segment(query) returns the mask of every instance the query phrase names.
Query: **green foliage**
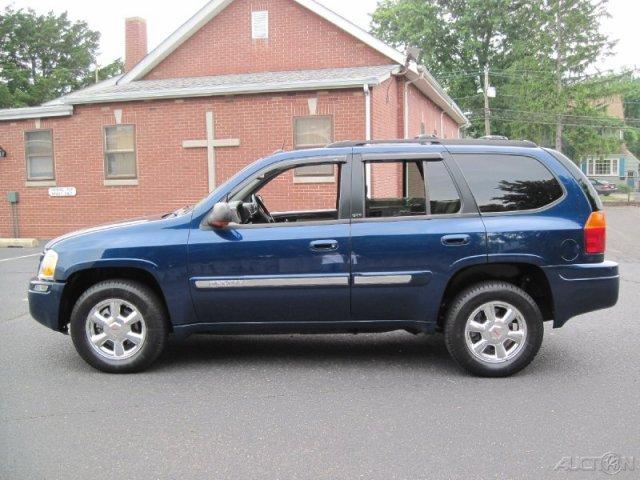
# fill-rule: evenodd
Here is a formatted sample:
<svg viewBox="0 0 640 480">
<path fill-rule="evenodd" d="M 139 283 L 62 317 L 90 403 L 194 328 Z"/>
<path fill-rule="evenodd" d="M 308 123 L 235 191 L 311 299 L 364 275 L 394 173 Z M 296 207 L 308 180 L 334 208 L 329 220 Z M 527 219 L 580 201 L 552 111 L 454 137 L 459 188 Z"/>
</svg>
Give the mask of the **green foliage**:
<svg viewBox="0 0 640 480">
<path fill-rule="evenodd" d="M 547 146 L 555 146 L 557 135 L 561 135 L 563 150 L 577 160 L 587 155 L 612 153 L 620 148 L 619 126 L 628 131 L 621 119 L 608 116 L 603 98 L 623 93 L 628 89 L 628 75 L 586 75 L 598 60 L 609 53 L 614 45 L 600 30 L 600 21 L 607 16 L 607 0 L 529 0 L 525 1 L 483 0 L 381 0 L 372 18 L 373 32 L 397 47 L 416 46 L 422 49 L 422 61 L 434 74 L 464 111 L 471 111 L 470 135 L 483 134 L 484 108 L 482 71 L 485 65 L 490 65 L 492 86 L 497 87 L 498 97 L 491 100 L 492 120 L 492 133 L 513 138 L 526 138 Z"/>
<path fill-rule="evenodd" d="M 66 13 L 59 15 L 52 13 L 41 15 L 31 9 L 17 10 L 7 7 L 0 15 L 0 107 L 17 107 L 38 105 L 58 97 L 86 85 L 91 77 L 99 45 L 100 33 L 91 30 L 84 21 L 72 22 Z M 110 66 L 112 72 L 116 70 L 115 66 Z"/>
<path fill-rule="evenodd" d="M 625 142 L 630 151 L 636 156 L 640 158 L 640 79 L 635 79 L 629 80 L 629 87 L 623 98 L 625 115 L 629 126 L 634 127 L 625 131 Z"/>
<path fill-rule="evenodd" d="M 96 76 L 96 70 L 95 65 L 92 69 L 82 80 L 80 83 L 80 87 L 84 88 L 99 82 L 113 77 L 122 73 L 124 69 L 124 62 L 120 59 L 118 59 L 106 66 L 97 68 L 97 79 Z"/>
</svg>

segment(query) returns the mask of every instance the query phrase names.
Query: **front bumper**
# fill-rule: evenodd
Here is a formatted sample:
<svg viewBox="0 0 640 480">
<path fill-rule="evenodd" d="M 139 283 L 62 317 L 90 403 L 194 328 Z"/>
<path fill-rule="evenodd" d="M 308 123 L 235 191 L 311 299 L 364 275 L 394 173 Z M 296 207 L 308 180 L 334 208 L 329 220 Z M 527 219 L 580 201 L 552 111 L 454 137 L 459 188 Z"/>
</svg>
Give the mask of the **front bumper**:
<svg viewBox="0 0 640 480">
<path fill-rule="evenodd" d="M 618 263 L 606 261 L 601 263 L 591 264 L 579 264 L 544 268 L 548 278 L 553 296 L 554 308 L 554 328 L 561 328 L 570 318 L 586 313 L 612 307 L 617 303 L 619 295 L 619 272 Z"/>
<path fill-rule="evenodd" d="M 34 277 L 29 284 L 28 297 L 30 314 L 36 321 L 49 328 L 56 331 L 64 331 L 65 326 L 61 326 L 59 316 L 60 306 L 65 283 L 42 281 Z"/>
</svg>

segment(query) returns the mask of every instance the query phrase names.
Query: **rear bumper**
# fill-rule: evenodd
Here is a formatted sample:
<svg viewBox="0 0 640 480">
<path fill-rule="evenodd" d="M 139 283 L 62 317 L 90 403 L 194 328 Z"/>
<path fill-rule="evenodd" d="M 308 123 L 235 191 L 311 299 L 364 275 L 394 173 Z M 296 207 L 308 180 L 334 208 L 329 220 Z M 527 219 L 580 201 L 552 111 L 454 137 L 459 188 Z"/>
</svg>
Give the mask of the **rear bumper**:
<svg viewBox="0 0 640 480">
<path fill-rule="evenodd" d="M 549 267 L 544 268 L 553 294 L 554 308 L 554 328 L 562 327 L 568 320 L 575 316 L 594 311 L 612 307 L 617 303 L 619 294 L 619 274 L 618 263 L 606 261 L 601 263 L 591 264 L 583 264 Z"/>
<path fill-rule="evenodd" d="M 30 314 L 36 321 L 49 328 L 56 331 L 62 331 L 60 324 L 59 317 L 60 305 L 65 284 L 63 283 L 41 281 L 37 279 L 32 279 L 29 284 L 28 298 Z"/>
</svg>

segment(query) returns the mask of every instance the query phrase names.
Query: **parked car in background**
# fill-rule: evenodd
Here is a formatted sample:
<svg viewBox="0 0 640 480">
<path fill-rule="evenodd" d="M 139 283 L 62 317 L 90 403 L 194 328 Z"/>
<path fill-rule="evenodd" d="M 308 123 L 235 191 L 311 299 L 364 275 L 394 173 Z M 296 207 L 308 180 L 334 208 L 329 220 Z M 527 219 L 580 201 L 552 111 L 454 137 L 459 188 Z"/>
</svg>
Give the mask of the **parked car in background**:
<svg viewBox="0 0 640 480">
<path fill-rule="evenodd" d="M 618 191 L 618 187 L 614 184 L 609 182 L 595 179 L 590 179 L 590 181 L 599 195 L 607 196 Z"/>
<path fill-rule="evenodd" d="M 616 305 L 619 286 L 618 264 L 605 261 L 606 224 L 602 204 L 592 184 L 574 163 L 560 153 L 527 142 L 422 139 L 413 141 L 343 142 L 321 149 L 277 153 L 246 168 L 198 204 L 164 216 L 86 230 L 61 237 L 47 244 L 36 276 L 29 285 L 30 312 L 35 319 L 53 330 L 69 333 L 79 354 L 91 365 L 106 372 L 134 372 L 149 367 L 162 351 L 169 333 L 179 337 L 195 334 L 352 333 L 404 330 L 415 334 L 442 331 L 449 353 L 464 368 L 480 376 L 507 376 L 531 363 L 542 343 L 544 320 L 559 328 L 574 316 Z M 288 184 L 295 169 L 320 167 L 334 172 L 332 187 L 321 196 L 312 188 L 305 196 L 284 196 L 274 185 Z"/>
</svg>

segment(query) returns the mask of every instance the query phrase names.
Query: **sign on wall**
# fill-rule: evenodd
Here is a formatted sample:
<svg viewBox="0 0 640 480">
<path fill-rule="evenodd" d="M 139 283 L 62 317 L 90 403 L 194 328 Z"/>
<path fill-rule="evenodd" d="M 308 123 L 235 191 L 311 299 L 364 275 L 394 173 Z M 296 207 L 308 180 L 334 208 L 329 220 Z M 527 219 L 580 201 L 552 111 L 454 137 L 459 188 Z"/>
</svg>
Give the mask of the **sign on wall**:
<svg viewBox="0 0 640 480">
<path fill-rule="evenodd" d="M 75 187 L 51 187 L 48 192 L 50 197 L 74 197 L 78 194 Z"/>
<path fill-rule="evenodd" d="M 252 39 L 269 39 L 269 16 L 268 11 L 252 11 Z"/>
</svg>

